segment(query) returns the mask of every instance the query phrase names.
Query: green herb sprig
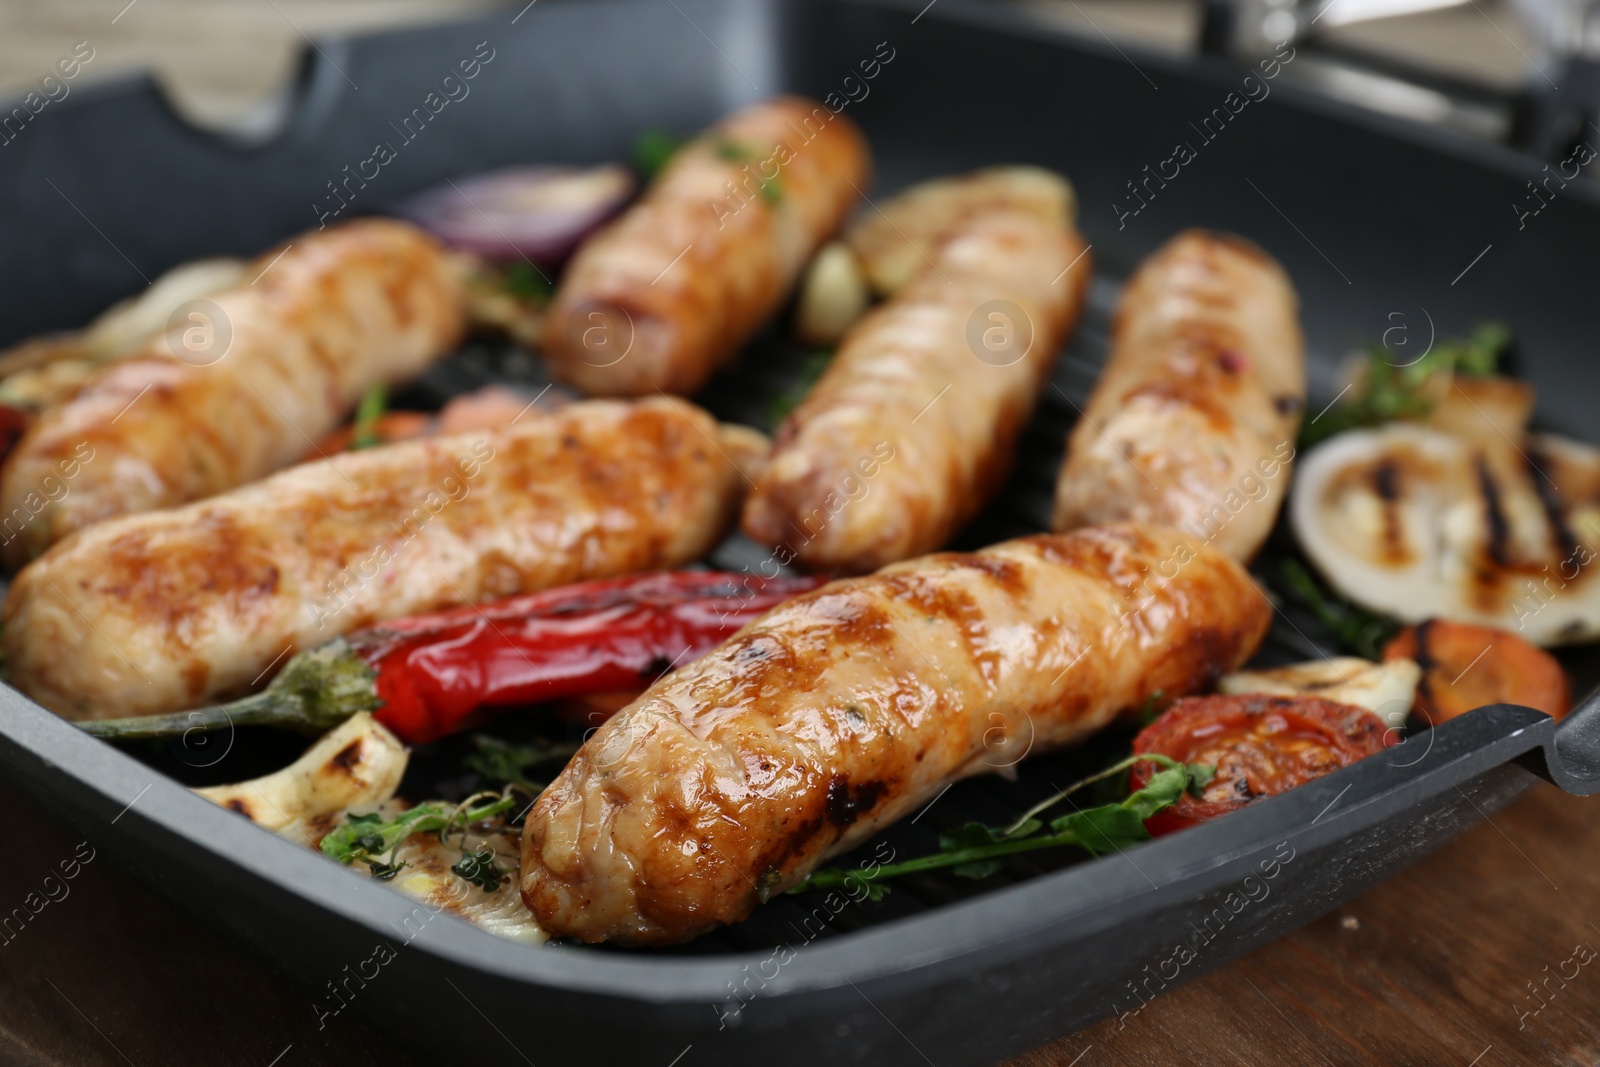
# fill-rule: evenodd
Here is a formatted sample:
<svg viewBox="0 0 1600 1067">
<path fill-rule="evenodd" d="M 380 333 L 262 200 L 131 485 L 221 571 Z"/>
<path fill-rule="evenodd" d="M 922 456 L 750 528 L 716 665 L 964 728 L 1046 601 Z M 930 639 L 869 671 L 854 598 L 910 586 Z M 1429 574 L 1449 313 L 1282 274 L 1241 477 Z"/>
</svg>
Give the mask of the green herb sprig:
<svg viewBox="0 0 1600 1067">
<path fill-rule="evenodd" d="M 1278 570 L 1277 580 L 1270 583 L 1288 597 L 1306 607 L 1332 632 L 1343 650 L 1369 660 L 1382 660 L 1382 647 L 1400 631 L 1402 624 L 1396 619 L 1361 608 L 1324 586 L 1299 560 L 1291 558 L 1283 561 Z"/>
<path fill-rule="evenodd" d="M 653 128 L 640 135 L 633 144 L 632 155 L 635 166 L 646 179 L 653 179 L 661 172 L 683 144 L 685 139 L 661 128 Z"/>
<path fill-rule="evenodd" d="M 361 399 L 355 417 L 350 449 L 359 450 L 373 447 L 383 443 L 378 424 L 387 410 L 388 398 L 386 386 L 380 383 L 371 387 Z"/>
<path fill-rule="evenodd" d="M 518 807 L 523 801 L 517 796 L 507 795 L 476 807 L 470 807 L 471 800 L 461 806 L 438 801 L 420 804 L 387 820 L 377 813 L 348 816 L 346 822 L 324 837 L 319 847 L 324 855 L 342 864 L 365 862 L 374 878 L 387 881 L 404 868 L 405 862 L 396 860 L 395 851 L 412 834 L 437 832 L 442 840 L 455 828 L 463 830 L 498 817 Z"/>
<path fill-rule="evenodd" d="M 811 352 L 805 357 L 794 384 L 772 400 L 769 409 L 770 424 L 775 428 L 794 410 L 810 391 L 826 370 L 834 354 L 831 350 Z"/>
<path fill-rule="evenodd" d="M 1443 338 L 1425 354 L 1409 363 L 1395 364 L 1390 351 L 1380 345 L 1369 347 L 1361 380 L 1347 400 L 1302 426 L 1300 438 L 1301 448 L 1310 447 L 1345 430 L 1378 425 L 1397 420 L 1426 418 L 1449 387 L 1449 379 L 1456 374 L 1481 378 L 1495 374 L 1500 357 L 1512 342 L 1510 329 L 1501 323 L 1487 323 L 1477 326 L 1467 338 Z"/>
<path fill-rule="evenodd" d="M 713 150 L 717 157 L 727 162 L 742 163 L 755 159 L 755 152 L 748 146 L 728 138 L 720 138 L 713 144 Z"/>
<path fill-rule="evenodd" d="M 481 847 L 473 852 L 466 855 L 451 867 L 452 872 L 487 892 L 494 892 L 500 887 L 507 873 L 497 868 L 494 862 L 495 856 L 492 850 L 486 847 Z"/>
<path fill-rule="evenodd" d="M 940 837 L 939 852 L 908 861 L 862 869 L 826 868 L 816 871 L 788 891 L 792 893 L 839 887 L 866 889 L 869 899 L 877 900 L 887 888 L 878 884 L 884 880 L 946 867 L 961 877 L 984 878 L 1000 870 L 1005 856 L 1073 845 L 1096 855 L 1126 848 L 1150 839 L 1144 821 L 1176 802 L 1187 792 L 1197 792 L 1212 780 L 1216 769 L 1210 765 L 1184 764 L 1162 754 L 1135 755 L 1052 795 L 1006 827 L 996 828 L 972 821 Z M 1160 766 L 1147 785 L 1121 802 L 1080 809 L 1045 823 L 1037 817 L 1082 788 L 1126 771 L 1143 760 Z"/>
<path fill-rule="evenodd" d="M 529 262 L 511 262 L 504 267 L 500 280 L 501 288 L 518 301 L 538 307 L 546 304 L 553 293 L 551 282 Z"/>
<path fill-rule="evenodd" d="M 527 777 L 527 772 L 533 768 L 569 759 L 580 746 L 572 743 L 535 743 L 515 745 L 487 735 L 475 734 L 472 739 L 476 750 L 463 757 L 463 763 L 481 776 L 486 782 L 514 786 L 533 797 L 542 792 L 544 785 Z"/>
</svg>

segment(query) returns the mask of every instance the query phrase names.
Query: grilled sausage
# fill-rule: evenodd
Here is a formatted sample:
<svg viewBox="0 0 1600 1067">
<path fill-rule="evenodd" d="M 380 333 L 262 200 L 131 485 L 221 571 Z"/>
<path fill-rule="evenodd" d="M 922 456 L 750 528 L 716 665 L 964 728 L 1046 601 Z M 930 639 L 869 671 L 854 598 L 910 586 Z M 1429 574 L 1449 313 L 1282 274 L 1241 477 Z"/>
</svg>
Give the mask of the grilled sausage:
<svg viewBox="0 0 1600 1067">
<path fill-rule="evenodd" d="M 1000 207 L 1029 213 L 1056 227 L 1073 225 L 1076 212 L 1076 196 L 1074 188 L 1057 173 L 1035 166 L 1001 165 L 958 175 L 925 180 L 909 187 L 852 222 L 844 238 L 874 290 L 882 297 L 892 296 L 925 269 L 928 259 L 947 236 L 976 216 Z"/>
<path fill-rule="evenodd" d="M 1053 526 L 1057 531 L 1126 520 L 1177 525 L 1238 560 L 1252 558 L 1272 527 L 1290 481 L 1289 467 L 1305 398 L 1304 358 L 1295 291 L 1279 265 L 1258 248 L 1236 237 L 1193 230 L 1178 235 L 1145 263 L 1128 283 L 1114 319 L 1111 357 L 1083 415 L 1069 436 L 1067 457 L 1058 481 Z"/>
<path fill-rule="evenodd" d="M 2 648 L 13 685 L 68 718 L 105 718 L 175 710 L 241 692 L 289 654 L 373 622 L 592 578 L 680 565 L 698 558 L 718 541 L 734 517 L 745 478 L 727 457 L 745 431 L 729 432 L 688 402 L 655 397 L 643 402 L 584 402 L 499 430 L 403 442 L 306 464 L 228 494 L 180 508 L 110 519 L 63 541 L 18 574 L 4 603 Z"/>
<path fill-rule="evenodd" d="M 778 307 L 812 253 L 838 228 L 869 178 L 870 162 L 864 138 L 848 119 L 813 101 L 784 96 L 740 110 L 679 150 L 639 203 L 581 247 L 558 288 L 543 330 L 545 356 L 558 377 L 593 395 L 633 395 L 695 392 Z"/>
<path fill-rule="evenodd" d="M 253 481 L 298 459 L 310 442 L 328 432 L 372 385 L 413 376 L 454 345 L 464 328 L 459 283 L 446 253 L 421 231 L 398 221 L 366 220 L 294 238 L 281 252 L 268 253 L 245 273 L 254 281 L 223 292 L 145 350 L 96 373 L 71 400 L 45 412 L 12 454 L 0 480 L 0 555 L 11 569 L 20 566 L 68 533 L 111 516 L 183 504 Z"/>
<path fill-rule="evenodd" d="M 967 220 L 937 248 L 916 279 L 850 331 L 826 373 L 777 433 L 774 454 L 745 504 L 743 526 L 752 539 L 776 547 L 777 559 L 829 570 L 863 572 L 938 548 L 994 494 L 1010 465 L 1018 436 L 1084 303 L 1090 271 L 1082 238 L 1066 225 L 1045 223 L 1029 211 L 1001 208 Z"/>
<path fill-rule="evenodd" d="M 1272 610 L 1240 565 L 1169 528 L 1128 525 L 1017 539 L 973 554 L 938 554 L 887 568 L 867 578 L 839 580 L 774 609 L 705 657 L 664 678 L 595 732 L 535 805 L 525 823 L 522 893 L 535 918 L 551 934 L 642 945 L 676 942 L 746 917 L 758 902 L 796 883 L 826 858 L 860 844 L 958 778 L 1014 764 L 1025 751 L 1043 751 L 1077 741 L 1161 691 L 1171 698 L 1194 690 L 1246 660 L 1267 631 Z"/>
</svg>

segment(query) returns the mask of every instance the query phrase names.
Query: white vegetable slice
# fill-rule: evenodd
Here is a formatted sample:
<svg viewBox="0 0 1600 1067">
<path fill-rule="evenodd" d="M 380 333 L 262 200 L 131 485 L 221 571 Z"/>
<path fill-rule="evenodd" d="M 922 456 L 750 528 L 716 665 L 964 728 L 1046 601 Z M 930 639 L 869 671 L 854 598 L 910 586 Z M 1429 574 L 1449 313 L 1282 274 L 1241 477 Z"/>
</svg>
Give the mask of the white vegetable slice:
<svg viewBox="0 0 1600 1067">
<path fill-rule="evenodd" d="M 1219 692 L 1227 694 L 1256 693 L 1291 696 L 1308 696 L 1364 707 L 1378 715 L 1389 727 L 1398 728 L 1404 724 L 1413 704 L 1422 673 L 1420 666 L 1410 659 L 1398 659 L 1377 663 L 1354 657 L 1337 657 L 1260 670 L 1246 670 L 1223 676 L 1218 683 Z"/>
<path fill-rule="evenodd" d="M 359 712 L 321 738 L 295 762 L 271 775 L 240 783 L 194 790 L 200 795 L 243 816 L 273 831 L 308 823 L 352 807 L 379 805 L 393 797 L 408 764 L 408 751 L 394 735 L 365 712 Z"/>
<path fill-rule="evenodd" d="M 317 849 L 323 837 L 351 814 L 379 813 L 384 819 L 392 819 L 410 806 L 394 797 L 408 764 L 408 749 L 386 728 L 363 711 L 326 734 L 292 764 L 271 775 L 241 783 L 194 790 L 199 794 L 304 847 Z M 399 843 L 391 858 L 401 869 L 388 885 L 429 908 L 429 913 L 412 913 L 420 923 L 445 910 L 495 935 L 532 946 L 549 940 L 521 899 L 516 873 L 520 862 L 519 832 L 455 832 L 446 843 L 433 833 L 416 833 Z M 493 852 L 493 866 L 506 873 L 497 889 L 487 890 L 472 884 L 450 869 L 470 852 L 485 848 Z"/>
<path fill-rule="evenodd" d="M 1416 623 L 1435 616 L 1502 628 L 1542 646 L 1576 642 L 1600 637 L 1600 582 L 1593 545 L 1600 544 L 1600 448 L 1549 435 L 1530 435 L 1515 444 L 1497 428 L 1470 438 L 1408 423 L 1340 434 L 1303 457 L 1290 502 L 1290 523 L 1308 557 L 1341 593 L 1365 607 Z M 1504 420 L 1485 414 L 1479 424 L 1497 424 Z"/>
<path fill-rule="evenodd" d="M 484 833 L 475 831 L 451 833 L 447 844 L 434 833 L 415 833 L 399 844 L 392 857 L 401 870 L 385 884 L 426 906 L 431 912 L 446 911 L 494 935 L 531 946 L 549 941 L 549 934 L 540 927 L 520 896 L 521 834 L 517 831 Z M 489 891 L 471 884 L 450 869 L 469 853 L 485 848 L 493 853 L 492 865 L 504 875 L 498 888 Z M 394 818 L 409 806 L 394 800 L 377 810 L 384 819 Z M 351 868 L 363 872 L 365 865 L 357 863 Z M 424 918 L 412 912 L 418 923 Z"/>
</svg>

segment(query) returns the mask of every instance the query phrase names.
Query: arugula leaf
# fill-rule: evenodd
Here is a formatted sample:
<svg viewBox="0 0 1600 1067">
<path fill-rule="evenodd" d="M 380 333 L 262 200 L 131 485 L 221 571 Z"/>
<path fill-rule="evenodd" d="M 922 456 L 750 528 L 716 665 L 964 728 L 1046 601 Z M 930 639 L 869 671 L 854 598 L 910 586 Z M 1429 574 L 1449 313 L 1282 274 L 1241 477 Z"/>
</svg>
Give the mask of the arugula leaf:
<svg viewBox="0 0 1600 1067">
<path fill-rule="evenodd" d="M 1367 361 L 1358 391 L 1348 400 L 1301 426 L 1300 447 L 1309 447 L 1348 429 L 1378 425 L 1400 419 L 1424 419 L 1431 411 L 1455 374 L 1480 377 L 1494 375 L 1500 357 L 1510 345 L 1512 332 L 1503 324 L 1490 322 L 1478 325 L 1467 338 L 1447 338 L 1439 341 L 1431 350 L 1410 363 L 1396 364 L 1392 352 L 1380 345 L 1367 348 Z"/>
<path fill-rule="evenodd" d="M 1070 839 L 1068 843 L 1077 844 L 1095 856 L 1123 849 L 1150 839 L 1143 823 L 1145 817 L 1121 805 L 1114 804 L 1079 810 L 1052 821 L 1051 828 L 1056 836 Z M 1155 811 L 1167 806 L 1168 802 L 1155 806 Z"/>
<path fill-rule="evenodd" d="M 1188 790 L 1200 788 L 1215 776 L 1214 766 L 1181 763 L 1161 754 L 1133 756 L 1050 797 L 1009 827 L 995 828 L 974 821 L 941 835 L 938 853 L 907 861 L 863 869 L 825 868 L 814 872 L 788 891 L 793 894 L 821 888 L 870 886 L 882 880 L 949 866 L 958 877 L 985 878 L 1001 869 L 1003 857 L 1019 853 L 1072 845 L 1098 855 L 1128 847 L 1150 839 L 1143 821 L 1177 801 Z M 1122 801 L 1078 810 L 1052 820 L 1046 834 L 1042 823 L 1034 816 L 1088 785 L 1129 769 L 1137 762 L 1155 762 L 1162 767 L 1145 786 Z"/>
<path fill-rule="evenodd" d="M 1150 817 L 1160 810 L 1177 802 L 1189 787 L 1191 778 L 1203 773 L 1208 781 L 1215 774 L 1215 768 L 1208 765 L 1196 765 L 1193 772 L 1187 764 L 1173 767 L 1165 767 L 1153 775 L 1145 787 L 1130 796 L 1123 804 L 1126 809 L 1136 813 L 1141 821 Z"/>
<path fill-rule="evenodd" d="M 939 839 L 941 851 L 952 852 L 970 848 L 976 848 L 993 844 L 1003 839 L 1003 834 L 979 822 L 971 821 L 953 831 L 941 834 Z"/>
<path fill-rule="evenodd" d="M 1342 648 L 1349 653 L 1374 661 L 1382 660 L 1382 647 L 1400 631 L 1402 623 L 1392 617 L 1372 612 L 1357 606 L 1326 587 L 1299 561 L 1293 558 L 1282 561 L 1276 581 L 1270 583 L 1287 596 L 1306 607 L 1331 631 Z"/>
<path fill-rule="evenodd" d="M 633 145 L 632 156 L 635 166 L 648 179 L 652 179 L 660 173 L 686 140 L 662 128 L 653 128 L 646 131 L 637 138 Z"/>
<path fill-rule="evenodd" d="M 860 888 L 864 891 L 869 902 L 876 902 L 880 901 L 889 894 L 891 888 L 878 882 L 863 879 L 860 884 Z"/>
<path fill-rule="evenodd" d="M 452 872 L 487 892 L 493 892 L 499 888 L 502 883 L 506 873 L 498 869 L 494 863 L 495 856 L 492 850 L 486 847 L 482 847 L 468 854 L 451 867 Z"/>
<path fill-rule="evenodd" d="M 952 868 L 952 873 L 958 876 L 973 879 L 981 879 L 997 873 L 1004 866 L 1004 861 L 1000 859 L 985 859 L 959 865 Z"/>
</svg>

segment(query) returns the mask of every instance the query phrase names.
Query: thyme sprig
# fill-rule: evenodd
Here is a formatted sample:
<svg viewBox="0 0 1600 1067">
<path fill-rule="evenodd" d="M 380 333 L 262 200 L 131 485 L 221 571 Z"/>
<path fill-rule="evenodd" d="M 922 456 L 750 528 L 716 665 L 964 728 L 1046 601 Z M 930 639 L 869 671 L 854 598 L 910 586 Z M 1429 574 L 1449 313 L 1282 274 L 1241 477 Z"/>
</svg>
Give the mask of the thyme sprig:
<svg viewBox="0 0 1600 1067">
<path fill-rule="evenodd" d="M 323 854 L 342 864 L 364 862 L 375 879 L 384 880 L 392 879 L 405 865 L 396 855 L 399 846 L 413 834 L 435 832 L 443 843 L 457 827 L 464 834 L 470 827 L 493 820 L 523 804 L 523 799 L 509 792 L 488 803 L 471 806 L 485 794 L 479 794 L 458 805 L 435 801 L 420 804 L 386 820 L 379 812 L 349 815 L 344 823 L 324 837 L 319 847 Z"/>
</svg>

